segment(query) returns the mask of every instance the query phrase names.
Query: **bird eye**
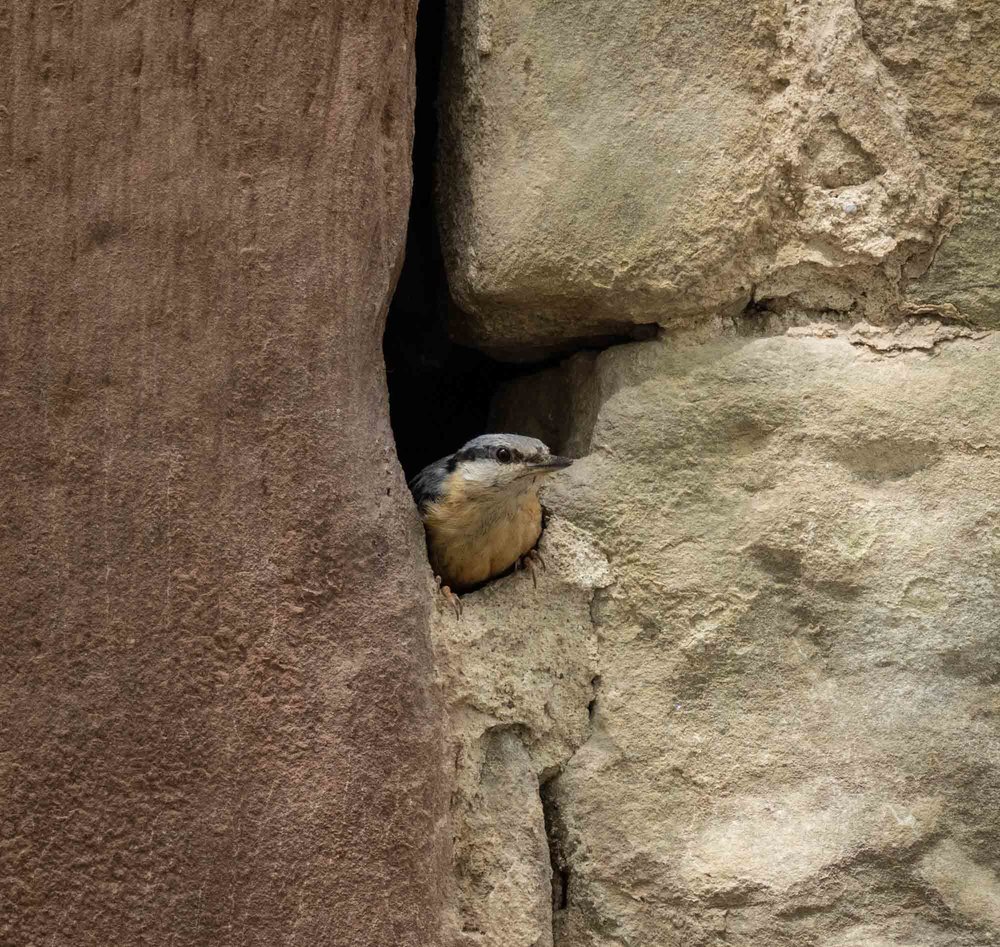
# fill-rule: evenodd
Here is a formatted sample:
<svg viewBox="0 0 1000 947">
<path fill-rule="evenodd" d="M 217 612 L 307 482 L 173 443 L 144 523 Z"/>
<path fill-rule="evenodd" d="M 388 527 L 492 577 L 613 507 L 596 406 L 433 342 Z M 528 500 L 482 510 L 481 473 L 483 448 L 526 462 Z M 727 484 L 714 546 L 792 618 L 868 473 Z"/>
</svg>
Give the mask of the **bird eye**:
<svg viewBox="0 0 1000 947">
<path fill-rule="evenodd" d="M 501 447 L 496 450 L 496 459 L 501 463 L 510 463 L 512 459 L 511 451 L 505 447 Z"/>
</svg>

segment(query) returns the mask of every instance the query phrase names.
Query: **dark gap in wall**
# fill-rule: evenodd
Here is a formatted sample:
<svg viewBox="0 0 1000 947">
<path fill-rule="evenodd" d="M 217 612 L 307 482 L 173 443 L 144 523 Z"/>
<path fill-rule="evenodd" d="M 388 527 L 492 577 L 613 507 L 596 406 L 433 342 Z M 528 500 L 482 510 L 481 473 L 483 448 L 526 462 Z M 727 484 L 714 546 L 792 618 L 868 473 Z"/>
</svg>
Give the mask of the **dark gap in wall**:
<svg viewBox="0 0 1000 947">
<path fill-rule="evenodd" d="M 435 160 L 438 130 L 437 109 L 443 47 L 446 3 L 442 0 L 423 0 L 418 9 L 415 47 L 416 65 L 416 95 L 413 155 L 413 186 L 403 267 L 389 310 L 383 344 L 390 403 L 390 418 L 400 461 L 408 480 L 426 465 L 458 449 L 466 440 L 486 432 L 491 402 L 502 382 L 533 373 L 562 360 L 574 351 L 605 348 L 611 345 L 655 335 L 656 326 L 632 326 L 619 335 L 565 341 L 556 351 L 547 351 L 534 361 L 504 362 L 493 359 L 478 350 L 453 343 L 448 332 L 449 313 L 461 317 L 450 300 L 439 237 L 435 200 Z"/>
<path fill-rule="evenodd" d="M 445 0 L 425 0 L 418 7 L 416 41 L 416 100 L 413 157 L 413 190 L 409 217 L 405 260 L 389 311 L 383 345 L 390 401 L 390 416 L 399 458 L 408 479 L 430 462 L 457 450 L 465 441 L 486 431 L 490 402 L 501 381 L 532 369 L 496 362 L 477 350 L 456 345 L 450 340 L 447 329 L 449 298 L 438 232 L 434 196 L 434 172 L 437 131 L 437 98 L 444 36 Z"/>
<path fill-rule="evenodd" d="M 551 869 L 552 901 L 553 913 L 566 909 L 569 904 L 570 874 L 564 855 L 562 841 L 562 829 L 558 803 L 555 792 L 557 776 L 541 782 L 539 787 L 545 830 L 548 843 Z"/>
<path fill-rule="evenodd" d="M 591 685 L 593 696 L 587 705 L 588 715 L 588 719 L 593 722 L 596 711 L 598 693 L 601 685 L 601 679 L 600 675 L 596 675 L 591 680 Z"/>
</svg>

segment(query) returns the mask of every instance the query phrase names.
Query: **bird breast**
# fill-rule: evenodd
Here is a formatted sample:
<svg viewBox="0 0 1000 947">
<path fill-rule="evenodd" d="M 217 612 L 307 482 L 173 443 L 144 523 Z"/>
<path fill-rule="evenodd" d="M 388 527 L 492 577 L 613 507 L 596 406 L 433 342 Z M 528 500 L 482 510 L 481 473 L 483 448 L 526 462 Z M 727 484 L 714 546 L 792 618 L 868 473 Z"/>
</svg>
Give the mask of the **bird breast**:
<svg viewBox="0 0 1000 947">
<path fill-rule="evenodd" d="M 477 585 L 506 571 L 522 556 L 535 546 L 542 530 L 542 512 L 537 493 L 532 489 L 520 494 L 491 497 L 473 496 L 460 478 L 454 474 L 441 500 L 428 505 L 424 512 L 424 518 L 432 567 L 446 585 L 460 591 Z"/>
</svg>

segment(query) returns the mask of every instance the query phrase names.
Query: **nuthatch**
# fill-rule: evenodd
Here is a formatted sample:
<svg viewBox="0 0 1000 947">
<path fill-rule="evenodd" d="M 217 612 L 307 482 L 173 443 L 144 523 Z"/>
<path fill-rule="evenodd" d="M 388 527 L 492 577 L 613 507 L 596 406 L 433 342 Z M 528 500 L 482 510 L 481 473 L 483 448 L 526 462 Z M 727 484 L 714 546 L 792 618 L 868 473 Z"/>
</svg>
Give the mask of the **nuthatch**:
<svg viewBox="0 0 1000 947">
<path fill-rule="evenodd" d="M 512 434 L 489 434 L 472 439 L 457 452 L 426 467 L 409 482 L 426 530 L 430 561 L 442 589 L 460 615 L 461 607 L 451 591 L 468 591 L 518 565 L 530 567 L 534 581 L 533 560 L 541 560 L 534 548 L 542 531 L 542 510 L 537 493 L 547 475 L 570 466 L 572 459 L 552 455 L 548 447 L 538 439 Z"/>
</svg>

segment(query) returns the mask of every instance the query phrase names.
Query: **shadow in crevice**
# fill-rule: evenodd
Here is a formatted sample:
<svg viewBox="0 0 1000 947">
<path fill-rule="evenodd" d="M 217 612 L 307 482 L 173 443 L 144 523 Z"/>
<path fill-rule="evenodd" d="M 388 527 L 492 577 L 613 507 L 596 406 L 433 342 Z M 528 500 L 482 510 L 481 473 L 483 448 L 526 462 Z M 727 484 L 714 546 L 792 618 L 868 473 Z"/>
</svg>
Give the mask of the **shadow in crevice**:
<svg viewBox="0 0 1000 947">
<path fill-rule="evenodd" d="M 440 241 L 435 198 L 435 161 L 438 133 L 438 94 L 444 35 L 445 3 L 424 3 L 418 10 L 416 41 L 416 95 L 412 193 L 404 261 L 388 314 L 383 344 L 390 403 L 390 415 L 398 456 L 408 479 L 429 463 L 455 451 L 470 438 L 489 431 L 490 406 L 502 384 L 555 364 L 573 352 L 588 349 L 600 350 L 610 345 L 649 335 L 651 327 L 632 327 L 619 336 L 565 340 L 556 348 L 535 353 L 511 348 L 517 362 L 499 361 L 476 349 L 456 344 L 449 335 L 448 324 L 463 317 L 450 299 Z"/>
<path fill-rule="evenodd" d="M 502 364 L 476 350 L 457 345 L 448 337 L 447 324 L 450 303 L 438 232 L 434 196 L 434 174 L 437 133 L 437 98 L 444 31 L 445 3 L 423 3 L 418 12 L 416 42 L 416 77 L 417 87 L 413 157 L 413 186 L 404 263 L 389 311 L 383 345 L 390 401 L 390 414 L 399 458 L 408 479 L 426 465 L 459 448 L 466 440 L 485 432 L 491 399 L 501 382 L 525 371 L 524 367 Z"/>
<path fill-rule="evenodd" d="M 539 787 L 546 837 L 548 842 L 551 870 L 552 898 L 552 909 L 554 914 L 569 907 L 570 883 L 570 872 L 564 852 L 562 838 L 564 833 L 556 790 L 558 775 L 548 780 L 541 782 Z"/>
</svg>

